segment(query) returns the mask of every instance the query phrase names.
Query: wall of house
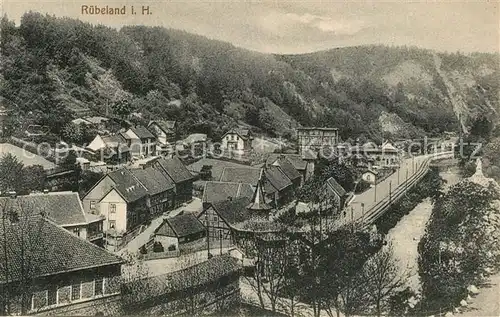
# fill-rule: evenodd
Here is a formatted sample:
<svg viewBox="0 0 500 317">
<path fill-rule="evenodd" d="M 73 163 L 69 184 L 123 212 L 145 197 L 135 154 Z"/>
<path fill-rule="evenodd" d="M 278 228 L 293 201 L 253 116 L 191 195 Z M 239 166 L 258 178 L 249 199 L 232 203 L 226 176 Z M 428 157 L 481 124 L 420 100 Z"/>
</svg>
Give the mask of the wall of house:
<svg viewBox="0 0 500 317">
<path fill-rule="evenodd" d="M 162 235 L 155 235 L 155 239 L 154 237 L 155 242 L 160 242 L 164 248 L 165 251 L 167 251 L 169 247 L 169 246 L 173 245 L 175 246 L 175 250 L 179 250 L 179 243 L 177 238 L 175 237 L 166 236 Z"/>
<path fill-rule="evenodd" d="M 223 220 L 216 212 L 212 207 L 210 207 L 207 209 L 198 216 L 198 218 L 208 230 L 208 236 L 210 240 L 210 243 L 219 243 L 221 238 L 224 243 L 232 244 L 233 240 L 229 226 Z"/>
<path fill-rule="evenodd" d="M 374 174 L 370 173 L 365 173 L 362 175 L 362 179 L 367 182 L 371 184 L 375 184 L 376 180 L 376 176 Z"/>
<path fill-rule="evenodd" d="M 152 124 L 150 127 L 151 130 L 155 132 L 154 133 L 157 137 L 157 139 L 160 143 L 165 144 L 167 143 L 167 136 L 165 132 L 161 129 L 159 128 L 157 124 Z"/>
<path fill-rule="evenodd" d="M 106 176 L 83 198 L 82 203 L 85 212 L 90 213 L 99 214 L 99 200 L 107 193 L 108 193 L 115 184 L 113 180 L 108 176 Z M 91 201 L 95 202 L 94 204 L 95 208 L 91 210 Z"/>
<path fill-rule="evenodd" d="M 120 265 L 107 266 L 93 269 L 76 271 L 40 278 L 35 281 L 27 297 L 26 307 L 28 314 L 45 315 L 95 315 L 96 312 L 101 311 L 109 315 L 113 313 L 110 309 L 119 309 L 119 305 L 112 305 L 108 306 L 109 302 L 115 302 L 120 295 L 120 276 L 121 272 Z M 21 305 L 10 305 L 11 313 L 21 313 Z M 21 294 L 9 294 L 13 302 L 20 303 Z"/>
<path fill-rule="evenodd" d="M 71 232 L 81 238 L 85 240 L 86 240 L 88 236 L 87 231 L 87 225 L 80 225 L 76 226 L 64 226 L 65 229 Z"/>
<path fill-rule="evenodd" d="M 119 232 L 125 232 L 127 229 L 127 203 L 123 199 L 117 192 L 116 190 L 113 190 L 101 200 L 100 207 L 100 214 L 104 215 L 105 219 L 103 223 L 103 230 L 106 231 L 110 229 L 110 221 L 115 221 L 115 230 Z M 113 214 L 111 206 L 113 203 L 116 207 L 116 210 Z"/>
<path fill-rule="evenodd" d="M 245 148 L 245 143 L 243 139 L 237 134 L 227 134 L 222 140 L 221 145 L 221 149 L 229 149 L 228 147 L 230 143 L 235 144 L 235 148 L 232 150 L 239 150 L 243 151 Z"/>
</svg>

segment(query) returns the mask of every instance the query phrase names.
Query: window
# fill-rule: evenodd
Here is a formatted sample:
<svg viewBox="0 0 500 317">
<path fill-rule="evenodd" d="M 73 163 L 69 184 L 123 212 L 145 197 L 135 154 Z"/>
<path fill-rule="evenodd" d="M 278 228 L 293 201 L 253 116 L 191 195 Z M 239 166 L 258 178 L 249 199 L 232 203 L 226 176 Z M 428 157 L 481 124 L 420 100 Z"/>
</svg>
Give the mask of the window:
<svg viewBox="0 0 500 317">
<path fill-rule="evenodd" d="M 116 220 L 109 220 L 109 229 L 115 229 L 116 225 Z"/>
<path fill-rule="evenodd" d="M 81 285 L 80 283 L 78 284 L 73 284 L 71 287 L 71 301 L 78 300 L 81 298 Z"/>
<path fill-rule="evenodd" d="M 116 204 L 113 203 L 109 205 L 109 212 L 112 213 L 116 213 Z"/>
<path fill-rule="evenodd" d="M 213 219 L 214 222 L 218 222 L 218 217 L 216 216 L 214 216 Z"/>
<path fill-rule="evenodd" d="M 47 302 L 49 306 L 57 304 L 57 288 L 54 286 L 50 286 L 50 287 L 47 291 Z"/>
<path fill-rule="evenodd" d="M 95 209 L 96 205 L 96 201 L 90 201 L 90 209 L 93 210 Z"/>
<path fill-rule="evenodd" d="M 80 228 L 78 227 L 74 228 L 72 229 L 74 230 L 72 230 L 75 235 L 80 236 Z"/>
<path fill-rule="evenodd" d="M 95 296 L 102 295 L 103 293 L 104 284 L 104 280 L 103 279 L 99 279 L 94 281 L 94 292 Z"/>
</svg>

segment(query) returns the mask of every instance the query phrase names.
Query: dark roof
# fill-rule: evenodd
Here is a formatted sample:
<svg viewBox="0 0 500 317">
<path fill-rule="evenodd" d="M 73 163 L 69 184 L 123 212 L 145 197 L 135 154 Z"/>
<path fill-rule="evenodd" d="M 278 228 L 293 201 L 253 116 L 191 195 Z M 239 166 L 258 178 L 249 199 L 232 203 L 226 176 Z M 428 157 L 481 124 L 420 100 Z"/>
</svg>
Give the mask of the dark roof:
<svg viewBox="0 0 500 317">
<path fill-rule="evenodd" d="M 0 253 L 3 257 L 7 251 L 8 277 L 5 270 L 0 270 L 0 283 L 11 282 L 19 280 L 23 274 L 32 278 L 59 274 L 64 272 L 77 271 L 90 268 L 121 264 L 125 261 L 88 241 L 80 238 L 38 214 L 39 210 L 36 206 L 26 208 L 22 206 L 23 212 L 19 217 L 18 221 L 12 223 L 10 217 L 6 217 L 7 226 L 0 226 L 0 235 L 8 241 L 8 246 L 5 251 L 6 244 L 0 242 Z M 19 199 L 10 199 L 7 206 L 19 204 Z M 22 270 L 22 265 L 28 261 L 30 264 L 28 272 Z M 19 239 L 22 235 L 23 239 Z"/>
<path fill-rule="evenodd" d="M 219 182 L 207 181 L 204 187 L 202 201 L 210 203 L 220 201 L 228 200 L 228 197 L 234 198 L 245 197 L 252 197 L 254 191 L 253 187 L 249 184 L 226 182 Z"/>
<path fill-rule="evenodd" d="M 266 183 L 270 183 L 277 191 L 280 191 L 293 184 L 292 183 L 291 181 L 279 167 L 271 165 L 272 166 L 268 166 L 265 170 L 265 173 Z M 268 192 L 266 188 L 269 188 L 269 186 L 264 186 L 266 193 Z M 269 193 L 274 192 L 273 190 L 270 190 Z"/>
<path fill-rule="evenodd" d="M 328 188 L 341 197 L 345 196 L 347 193 L 343 187 L 332 177 L 326 180 L 327 188 Z"/>
<path fill-rule="evenodd" d="M 247 208 L 251 201 L 251 198 L 247 197 L 240 198 L 212 203 L 212 206 L 220 217 L 230 226 L 233 226 L 237 224 L 248 220 L 252 218 L 252 214 Z"/>
<path fill-rule="evenodd" d="M 155 138 L 155 137 L 146 127 L 139 125 L 137 126 L 129 128 L 141 139 L 150 138 Z"/>
<path fill-rule="evenodd" d="M 271 153 L 266 161 L 267 164 L 271 164 L 273 163 L 281 157 L 285 157 L 294 167 L 296 170 L 300 170 L 301 171 L 306 169 L 307 165 L 307 163 L 300 154 L 287 154 L 275 153 Z"/>
<path fill-rule="evenodd" d="M 238 273 L 240 268 L 239 261 L 228 254 L 224 254 L 219 256 L 215 256 L 208 260 L 181 270 L 170 273 L 142 279 L 128 284 L 124 284 L 125 289 L 130 290 L 130 292 L 124 292 L 124 297 L 129 297 L 131 302 L 136 303 L 144 302 L 178 291 L 191 289 L 215 282 L 219 280 L 223 277 Z"/>
<path fill-rule="evenodd" d="M 81 224 L 85 224 L 97 219 L 97 218 L 85 213 L 81 204 L 78 193 L 74 192 L 51 192 L 53 193 L 39 194 L 33 194 L 22 196 L 18 196 L 17 199 L 21 204 L 15 206 L 20 208 L 24 207 L 25 208 L 29 207 L 45 213 L 47 217 L 59 225 L 63 226 Z M 0 205 L 2 206 L 12 198 L 2 197 L 0 200 Z M 21 212 L 23 210 L 17 210 L 17 212 Z"/>
<path fill-rule="evenodd" d="M 174 217 L 170 218 L 166 218 L 162 225 L 155 230 L 155 234 L 162 235 L 170 236 L 169 230 L 165 227 L 170 225 L 170 227 L 178 238 L 205 231 L 205 227 L 203 225 L 193 214 L 188 213 L 186 214 L 178 215 Z"/>
<path fill-rule="evenodd" d="M 148 127 L 153 124 L 155 124 L 162 130 L 167 134 L 173 134 L 175 129 L 175 125 L 176 121 L 169 121 L 163 120 L 159 120 L 157 121 L 153 121 L 149 123 Z"/>
<path fill-rule="evenodd" d="M 288 158 L 284 157 L 280 157 L 273 165 L 280 167 L 281 169 L 288 178 L 293 181 L 301 177 L 301 175 L 298 171 L 293 165 Z"/>
<path fill-rule="evenodd" d="M 259 179 L 260 173 L 260 169 L 251 167 L 225 167 L 222 172 L 220 178 L 220 182 L 226 182 L 243 183 L 250 184 L 256 186 Z"/>
<path fill-rule="evenodd" d="M 142 198 L 147 195 L 147 190 L 141 182 L 137 179 L 134 176 L 130 171 L 125 168 L 123 168 L 112 172 L 107 175 L 115 182 L 116 186 L 114 187 L 127 202 L 133 202 L 138 200 Z"/>
<path fill-rule="evenodd" d="M 120 134 L 116 134 L 114 135 L 107 135 L 101 136 L 101 138 L 106 145 L 107 146 L 111 148 L 115 148 L 117 147 L 123 152 L 129 151 L 129 149 L 126 144 L 127 144 L 127 142 L 125 138 Z"/>
<path fill-rule="evenodd" d="M 169 177 L 156 168 L 148 167 L 144 169 L 135 169 L 131 170 L 132 174 L 142 183 L 147 190 L 150 195 L 154 195 L 174 188 L 176 186 Z"/>
<path fill-rule="evenodd" d="M 194 177 L 180 160 L 180 158 L 175 157 L 168 159 L 161 158 L 157 160 L 158 163 L 173 181 L 177 184 L 185 181 L 194 179 Z"/>
<path fill-rule="evenodd" d="M 233 128 L 226 132 L 222 137 L 223 137 L 228 134 L 238 134 L 242 139 L 246 140 L 250 138 L 251 138 L 251 132 L 247 129 L 243 129 Z"/>
</svg>

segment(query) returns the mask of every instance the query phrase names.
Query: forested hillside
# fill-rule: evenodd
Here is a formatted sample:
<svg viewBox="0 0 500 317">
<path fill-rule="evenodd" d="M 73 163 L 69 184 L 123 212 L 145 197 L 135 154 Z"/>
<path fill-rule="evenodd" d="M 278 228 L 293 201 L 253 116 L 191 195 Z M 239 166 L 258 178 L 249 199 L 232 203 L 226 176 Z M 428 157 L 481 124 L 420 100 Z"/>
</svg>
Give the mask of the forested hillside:
<svg viewBox="0 0 500 317">
<path fill-rule="evenodd" d="M 500 70 L 498 54 L 443 54 L 415 48 L 398 48 L 379 46 L 351 47 L 300 55 L 268 55 L 237 48 L 230 44 L 179 31 L 156 27 L 130 26 L 118 30 L 102 26 L 95 26 L 77 20 L 45 16 L 31 12 L 24 15 L 18 27 L 4 16 L 1 23 L 1 74 L 0 93 L 5 107 L 12 109 L 9 133 L 30 123 L 40 123 L 50 126 L 55 135 L 73 118 L 67 107 L 83 105 L 103 115 L 107 113 L 124 118 L 133 112 L 140 112 L 144 121 L 161 118 L 178 120 L 183 133 L 204 132 L 216 139 L 230 126 L 243 123 L 270 135 L 290 136 L 293 128 L 300 124 L 339 127 L 342 139 L 363 135 L 376 139 L 392 136 L 409 137 L 458 130 L 457 114 L 461 114 L 467 127 L 481 115 L 494 122 L 498 122 Z"/>
</svg>

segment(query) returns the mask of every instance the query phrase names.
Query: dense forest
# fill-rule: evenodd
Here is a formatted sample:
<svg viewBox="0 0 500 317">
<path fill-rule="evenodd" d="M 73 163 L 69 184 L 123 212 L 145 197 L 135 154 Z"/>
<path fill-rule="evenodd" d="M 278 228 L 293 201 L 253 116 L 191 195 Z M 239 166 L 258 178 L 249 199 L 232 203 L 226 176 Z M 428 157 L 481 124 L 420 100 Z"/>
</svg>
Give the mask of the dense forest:
<svg viewBox="0 0 500 317">
<path fill-rule="evenodd" d="M 179 31 L 159 27 L 127 26 L 119 30 L 66 18 L 58 18 L 31 12 L 24 14 L 18 27 L 4 15 L 1 24 L 0 96 L 3 106 L 10 110 L 10 124 L 3 130 L 6 135 L 33 123 L 47 125 L 54 135 L 62 135 L 64 126 L 74 117 L 70 110 L 83 105 L 98 114 L 129 118 L 131 113 L 140 113 L 134 120 L 145 121 L 161 118 L 178 121 L 181 133 L 203 132 L 216 139 L 230 126 L 247 125 L 256 132 L 290 137 L 294 128 L 299 125 L 338 127 L 342 138 L 365 136 L 377 140 L 389 137 L 414 137 L 458 130 L 458 111 L 468 126 L 479 117 L 498 122 L 500 70 L 498 55 L 484 54 L 436 53 L 418 48 L 375 46 L 342 48 L 302 55 L 269 55 L 245 50 L 226 43 Z"/>
</svg>

